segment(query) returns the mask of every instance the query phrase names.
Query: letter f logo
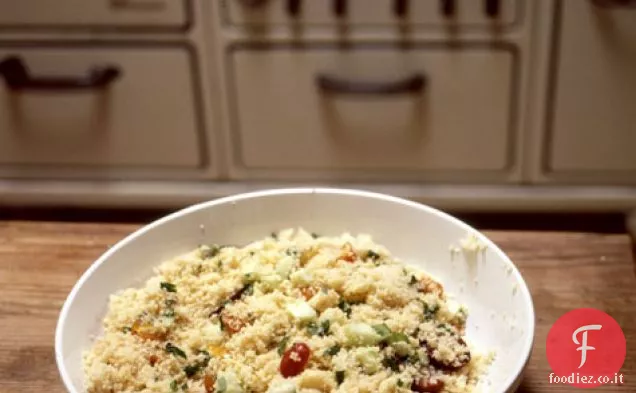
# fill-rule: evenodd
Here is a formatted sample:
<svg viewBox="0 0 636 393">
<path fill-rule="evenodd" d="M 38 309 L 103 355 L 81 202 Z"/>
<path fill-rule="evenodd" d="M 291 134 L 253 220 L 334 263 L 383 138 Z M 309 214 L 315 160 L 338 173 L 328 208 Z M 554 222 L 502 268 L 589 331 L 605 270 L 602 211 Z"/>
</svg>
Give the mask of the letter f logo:
<svg viewBox="0 0 636 393">
<path fill-rule="evenodd" d="M 573 342 L 578 345 L 580 344 L 581 346 L 577 348 L 577 351 L 581 351 L 581 362 L 578 368 L 580 369 L 586 362 L 587 351 L 591 350 L 595 350 L 596 348 L 587 345 L 588 339 L 588 331 L 593 330 L 601 330 L 602 325 L 586 325 L 581 327 L 574 331 L 572 338 Z M 577 335 L 582 332 L 582 342 L 581 344 L 577 338 Z"/>
</svg>

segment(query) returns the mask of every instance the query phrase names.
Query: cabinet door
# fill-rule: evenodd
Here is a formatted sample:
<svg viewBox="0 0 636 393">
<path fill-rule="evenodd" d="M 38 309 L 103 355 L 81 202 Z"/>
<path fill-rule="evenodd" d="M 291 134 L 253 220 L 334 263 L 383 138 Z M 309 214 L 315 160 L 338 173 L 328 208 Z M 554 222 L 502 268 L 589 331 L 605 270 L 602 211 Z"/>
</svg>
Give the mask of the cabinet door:
<svg viewBox="0 0 636 393">
<path fill-rule="evenodd" d="M 154 29 L 161 28 L 180 28 L 186 25 L 188 17 L 189 0 L 0 0 L 0 28 L 9 28 L 28 29 L 44 27 L 63 28 L 125 28 L 129 27 Z"/>
<path fill-rule="evenodd" d="M 636 182 L 636 7 L 623 6 L 611 1 L 565 0 L 560 2 L 560 17 L 556 31 L 555 78 L 552 106 L 552 117 L 548 127 L 546 161 L 548 171 L 560 179 L 587 182 Z"/>
<path fill-rule="evenodd" d="M 514 55 L 505 48 L 479 47 L 454 48 L 441 46 L 404 49 L 393 47 L 351 47 L 344 49 L 327 46 L 311 48 L 238 49 L 232 53 L 235 93 L 235 132 L 241 165 L 248 169 L 321 171 L 323 178 L 345 177 L 356 178 L 355 174 L 391 180 L 401 176 L 424 179 L 465 180 L 503 178 L 511 161 Z"/>
<path fill-rule="evenodd" d="M 108 174 L 102 169 L 117 169 L 124 172 L 129 169 L 142 168 L 159 170 L 169 168 L 194 169 L 200 167 L 202 162 L 198 105 L 191 53 L 184 47 L 105 46 L 85 47 L 59 44 L 59 46 L 25 47 L 18 46 L 6 47 L 0 45 L 0 124 L 0 169 L 20 168 L 38 173 L 45 171 L 54 177 L 62 173 L 62 169 L 70 169 L 74 174 L 82 171 L 93 178 Z M 120 75 L 101 84 L 91 80 L 99 68 L 114 70 Z M 15 76 L 16 62 L 27 68 L 28 81 Z"/>
</svg>

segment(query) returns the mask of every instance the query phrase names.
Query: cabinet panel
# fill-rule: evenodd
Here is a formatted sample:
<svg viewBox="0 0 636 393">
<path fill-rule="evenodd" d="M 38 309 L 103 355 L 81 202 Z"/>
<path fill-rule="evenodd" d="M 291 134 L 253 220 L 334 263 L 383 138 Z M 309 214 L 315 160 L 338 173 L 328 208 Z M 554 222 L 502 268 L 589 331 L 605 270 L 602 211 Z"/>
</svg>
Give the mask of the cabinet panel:
<svg viewBox="0 0 636 393">
<path fill-rule="evenodd" d="M 311 48 L 237 49 L 231 55 L 231 65 L 234 71 L 235 107 L 235 131 L 241 163 L 247 168 L 314 169 L 336 172 L 340 170 L 378 171 L 377 177 L 391 178 L 390 174 L 411 171 L 422 174 L 449 171 L 466 179 L 478 177 L 480 172 L 505 172 L 511 163 L 513 131 L 511 125 L 514 101 L 514 54 L 506 48 L 436 47 L 403 49 L 392 47 L 352 47 L 340 50 L 333 46 Z"/>
</svg>

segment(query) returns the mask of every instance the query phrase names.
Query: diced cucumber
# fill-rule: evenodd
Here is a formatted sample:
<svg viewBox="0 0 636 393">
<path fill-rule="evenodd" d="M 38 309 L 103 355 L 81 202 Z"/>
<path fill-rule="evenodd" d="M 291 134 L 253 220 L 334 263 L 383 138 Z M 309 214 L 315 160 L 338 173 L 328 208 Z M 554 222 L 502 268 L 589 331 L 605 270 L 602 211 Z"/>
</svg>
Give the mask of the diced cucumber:
<svg viewBox="0 0 636 393">
<path fill-rule="evenodd" d="M 291 274 L 290 279 L 293 284 L 298 286 L 303 285 L 301 286 L 309 285 L 313 282 L 313 277 L 311 273 L 306 269 L 299 269 L 299 270 Z"/>
<path fill-rule="evenodd" d="M 215 393 L 245 393 L 239 382 L 235 374 L 231 372 L 227 372 L 220 375 L 216 382 L 215 389 Z"/>
<path fill-rule="evenodd" d="M 287 305 L 286 307 L 288 311 L 297 321 L 302 322 L 309 322 L 315 320 L 317 317 L 317 313 L 307 302 L 303 301 L 297 301 Z"/>
<path fill-rule="evenodd" d="M 271 387 L 268 389 L 267 393 L 295 393 L 296 391 L 296 387 L 294 383 L 290 381 L 286 381 Z"/>
<path fill-rule="evenodd" d="M 381 367 L 382 358 L 379 351 L 379 348 L 375 347 L 364 347 L 356 350 L 355 355 L 356 362 L 361 366 L 365 373 L 372 374 L 378 371 Z"/>
<path fill-rule="evenodd" d="M 291 273 L 292 270 L 295 263 L 295 261 L 293 257 L 289 256 L 286 256 L 281 259 L 280 259 L 276 265 L 276 273 L 281 277 L 284 279 L 288 278 Z"/>
<path fill-rule="evenodd" d="M 345 326 L 344 329 L 345 335 L 347 339 L 347 344 L 354 346 L 370 346 L 378 344 L 383 338 L 373 329 L 373 327 L 365 323 L 352 323 Z"/>
</svg>

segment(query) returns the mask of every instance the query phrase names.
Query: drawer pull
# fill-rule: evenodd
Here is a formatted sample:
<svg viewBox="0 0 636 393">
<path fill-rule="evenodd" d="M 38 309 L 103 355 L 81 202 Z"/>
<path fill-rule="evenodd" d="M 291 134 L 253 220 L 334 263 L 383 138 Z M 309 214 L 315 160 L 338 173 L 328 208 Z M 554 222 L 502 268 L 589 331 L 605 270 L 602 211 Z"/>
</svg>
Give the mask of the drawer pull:
<svg viewBox="0 0 636 393">
<path fill-rule="evenodd" d="M 347 13 L 347 8 L 348 4 L 347 0 L 333 0 L 333 10 L 334 14 L 338 17 L 344 17 Z"/>
<path fill-rule="evenodd" d="M 456 11 L 456 0 L 441 0 L 440 4 L 441 6 L 441 10 L 442 14 L 446 17 L 450 17 L 454 15 Z"/>
<path fill-rule="evenodd" d="M 487 16 L 492 18 L 495 17 L 499 16 L 500 12 L 501 4 L 501 0 L 485 0 L 485 12 Z"/>
<path fill-rule="evenodd" d="M 401 17 L 401 18 L 406 16 L 408 12 L 409 0 L 394 0 L 394 12 L 397 17 Z"/>
<path fill-rule="evenodd" d="M 293 17 L 297 17 L 300 14 L 301 10 L 301 1 L 303 0 L 288 0 L 287 3 L 287 11 L 289 15 Z"/>
<path fill-rule="evenodd" d="M 5 79 L 7 86 L 13 90 L 84 90 L 105 88 L 114 81 L 121 75 L 121 71 L 118 67 L 112 66 L 96 66 L 90 69 L 87 76 L 79 77 L 78 78 L 53 76 L 49 77 L 35 77 L 30 75 L 28 68 L 20 57 L 8 57 L 0 62 L 0 73 Z"/>
<path fill-rule="evenodd" d="M 599 7 L 609 8 L 622 7 L 636 7 L 636 0 L 592 0 L 593 4 Z"/>
<path fill-rule="evenodd" d="M 325 74 L 319 74 L 316 78 L 316 83 L 322 92 L 327 93 L 362 95 L 387 95 L 413 93 L 419 93 L 424 89 L 426 82 L 426 77 L 422 74 L 418 73 L 403 79 L 387 82 L 352 81 Z"/>
</svg>

